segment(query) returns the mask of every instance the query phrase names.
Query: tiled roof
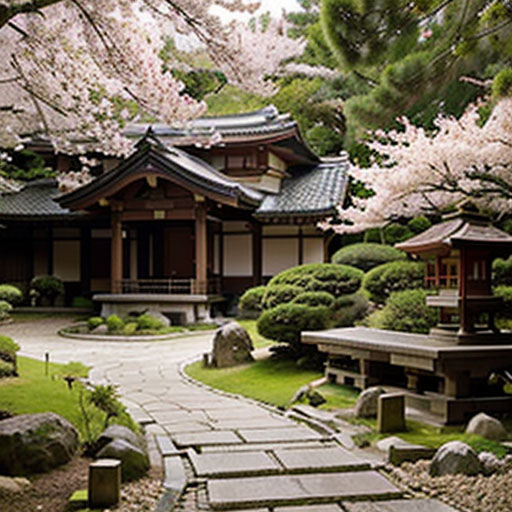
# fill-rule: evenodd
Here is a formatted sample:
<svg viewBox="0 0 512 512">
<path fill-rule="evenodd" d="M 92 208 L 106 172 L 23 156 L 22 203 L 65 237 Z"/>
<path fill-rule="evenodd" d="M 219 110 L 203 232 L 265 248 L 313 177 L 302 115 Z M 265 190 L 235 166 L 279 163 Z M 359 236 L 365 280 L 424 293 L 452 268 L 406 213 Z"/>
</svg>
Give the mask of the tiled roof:
<svg viewBox="0 0 512 512">
<path fill-rule="evenodd" d="M 10 219 L 43 220 L 50 218 L 62 218 L 78 215 L 62 207 L 52 199 L 59 193 L 56 179 L 40 179 L 26 184 L 19 192 L 8 193 L 0 194 L 0 218 L 5 219 Z"/>
<path fill-rule="evenodd" d="M 349 163 L 346 156 L 323 162 L 312 169 L 299 172 L 283 181 L 280 193 L 276 195 L 268 194 L 254 214 L 256 218 L 264 219 L 271 217 L 287 217 L 316 216 L 320 218 L 336 213 L 336 208 L 343 200 L 345 194 L 347 181 L 347 174 Z"/>
</svg>

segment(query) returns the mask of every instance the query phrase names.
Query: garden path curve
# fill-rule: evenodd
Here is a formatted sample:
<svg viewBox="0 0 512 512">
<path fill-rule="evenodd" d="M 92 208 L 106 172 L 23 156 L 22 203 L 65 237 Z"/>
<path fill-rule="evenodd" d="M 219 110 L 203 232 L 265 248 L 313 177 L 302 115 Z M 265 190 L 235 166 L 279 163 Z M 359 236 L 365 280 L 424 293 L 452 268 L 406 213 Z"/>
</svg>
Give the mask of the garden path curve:
<svg viewBox="0 0 512 512">
<path fill-rule="evenodd" d="M 2 328 L 3 333 L 13 337 L 21 346 L 20 354 L 43 360 L 46 352 L 54 362 L 79 361 L 93 367 L 90 376 L 93 383 L 116 383 L 125 404 L 134 418 L 145 426 L 154 462 L 164 465 L 166 492 L 159 505 L 159 512 L 175 509 L 188 511 L 237 510 L 298 512 L 454 512 L 451 508 L 435 500 L 406 500 L 400 491 L 377 470 L 372 462 L 345 448 L 332 436 L 320 433 L 275 411 L 239 397 L 229 396 L 195 384 L 180 374 L 180 364 L 211 349 L 212 333 L 202 333 L 160 342 L 97 342 L 63 339 L 55 333 L 67 322 L 60 317 L 17 323 Z"/>
</svg>

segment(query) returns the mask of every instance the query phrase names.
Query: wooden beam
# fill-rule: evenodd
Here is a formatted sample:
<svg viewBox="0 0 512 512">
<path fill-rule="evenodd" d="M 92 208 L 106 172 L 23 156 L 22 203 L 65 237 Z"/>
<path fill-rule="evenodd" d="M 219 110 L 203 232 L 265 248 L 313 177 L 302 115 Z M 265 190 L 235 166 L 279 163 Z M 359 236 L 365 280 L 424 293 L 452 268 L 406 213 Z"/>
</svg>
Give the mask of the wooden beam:
<svg viewBox="0 0 512 512">
<path fill-rule="evenodd" d="M 206 205 L 204 202 L 196 203 L 195 216 L 195 259 L 196 293 L 207 293 L 207 233 L 206 210 Z"/>
<path fill-rule="evenodd" d="M 121 210 L 112 210 L 111 215 L 111 226 L 112 230 L 111 247 L 111 293 L 120 293 L 120 283 L 122 279 L 123 262 L 122 239 L 122 233 Z"/>
<path fill-rule="evenodd" d="M 254 222 L 252 225 L 252 258 L 253 280 L 253 286 L 257 286 L 262 284 L 262 227 L 260 223 Z"/>
</svg>

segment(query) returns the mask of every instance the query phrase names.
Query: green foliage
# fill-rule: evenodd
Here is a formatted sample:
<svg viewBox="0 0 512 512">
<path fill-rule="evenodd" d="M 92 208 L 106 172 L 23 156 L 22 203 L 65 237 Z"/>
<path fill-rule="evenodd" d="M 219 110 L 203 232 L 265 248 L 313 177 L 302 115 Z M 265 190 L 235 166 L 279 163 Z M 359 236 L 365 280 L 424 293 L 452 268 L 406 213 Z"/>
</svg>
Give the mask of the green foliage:
<svg viewBox="0 0 512 512">
<path fill-rule="evenodd" d="M 249 92 L 244 91 L 232 85 L 227 85 L 221 90 L 215 93 L 209 94 L 204 98 L 208 107 L 208 115 L 215 116 L 234 114 L 256 110 L 268 105 L 269 101 L 259 96 Z"/>
<path fill-rule="evenodd" d="M 0 300 L 0 320 L 5 320 L 11 317 L 9 313 L 12 311 L 13 308 L 9 302 L 2 300 Z"/>
<path fill-rule="evenodd" d="M 206 95 L 220 91 L 227 83 L 227 79 L 223 73 L 219 71 L 215 71 L 207 69 L 201 69 L 188 71 L 184 71 L 179 69 L 173 69 L 172 73 L 174 77 L 182 82 L 185 86 L 182 92 L 198 101 L 203 100 Z"/>
<path fill-rule="evenodd" d="M 119 316 L 115 314 L 111 314 L 106 318 L 105 322 L 107 326 L 109 332 L 117 332 L 122 330 L 124 326 L 124 322 L 123 321 Z"/>
<path fill-rule="evenodd" d="M 317 124 L 305 132 L 305 137 L 313 151 L 320 156 L 331 155 L 338 153 L 343 146 L 344 134 L 334 130 L 330 127 L 322 124 Z"/>
<path fill-rule="evenodd" d="M 15 286 L 7 284 L 0 284 L 0 300 L 6 301 L 12 305 L 15 305 L 21 303 L 23 299 L 23 295 L 19 288 Z"/>
<path fill-rule="evenodd" d="M 0 176 L 4 176 L 19 181 L 31 181 L 36 179 L 56 177 L 56 171 L 50 168 L 46 167 L 43 157 L 29 150 L 24 150 L 20 151 L 11 151 L 8 153 L 10 161 L 0 160 Z"/>
<path fill-rule="evenodd" d="M 399 260 L 405 260 L 407 257 L 406 253 L 390 246 L 374 243 L 357 243 L 340 248 L 332 257 L 332 262 L 336 264 L 340 264 L 352 266 L 360 269 L 365 272 L 381 264 Z"/>
<path fill-rule="evenodd" d="M 299 304 L 303 304 L 311 307 L 324 306 L 329 308 L 334 305 L 335 300 L 333 296 L 329 293 L 320 291 L 321 292 L 303 292 L 298 295 L 293 299 L 293 303 Z"/>
<path fill-rule="evenodd" d="M 391 223 L 384 228 L 384 238 L 386 243 L 392 245 L 405 241 L 413 236 L 413 232 L 411 232 L 407 226 L 402 225 L 398 223 Z"/>
<path fill-rule="evenodd" d="M 365 276 L 363 282 L 363 288 L 370 294 L 370 299 L 378 303 L 383 303 L 389 297 L 392 292 L 409 289 L 420 288 L 424 287 L 425 269 L 425 264 L 407 261 L 395 261 L 378 266 L 369 271 Z"/>
<path fill-rule="evenodd" d="M 15 358 L 16 354 L 20 347 L 17 343 L 8 336 L 0 335 L 0 353 L 11 358 Z"/>
<path fill-rule="evenodd" d="M 164 324 L 158 319 L 154 317 L 149 314 L 143 314 L 136 318 L 136 322 L 138 326 L 138 329 L 143 330 L 149 329 L 150 330 L 158 330 L 163 328 Z"/>
<path fill-rule="evenodd" d="M 492 86 L 492 93 L 495 98 L 507 97 L 512 95 L 512 68 L 505 68 L 498 73 L 494 78 Z"/>
<path fill-rule="evenodd" d="M 113 385 L 110 384 L 106 385 L 95 385 L 88 395 L 88 401 L 103 412 L 105 416 L 104 428 L 108 427 L 109 422 L 112 418 L 121 416 L 125 411 L 125 407 L 119 402 L 116 389 Z"/>
<path fill-rule="evenodd" d="M 301 287 L 306 291 L 324 291 L 329 293 L 335 297 L 356 292 L 360 287 L 364 273 L 360 270 L 346 265 L 341 265 L 325 263 L 313 263 L 298 266 L 284 271 L 274 276 L 268 284 L 269 287 L 280 284 L 288 284 Z"/>
<path fill-rule="evenodd" d="M 274 284 L 266 287 L 265 294 L 262 301 L 263 309 L 269 309 L 284 303 L 290 303 L 296 297 L 303 292 L 303 287 L 291 284 Z"/>
<path fill-rule="evenodd" d="M 410 220 L 407 224 L 408 229 L 415 235 L 420 233 L 426 230 L 432 226 L 432 224 L 430 220 L 424 216 L 419 216 Z"/>
<path fill-rule="evenodd" d="M 72 300 L 72 307 L 74 308 L 93 309 L 93 302 L 92 300 L 85 297 L 74 297 Z"/>
<path fill-rule="evenodd" d="M 259 333 L 266 338 L 296 346 L 300 344 L 300 337 L 301 331 L 326 329 L 329 324 L 330 310 L 325 307 L 311 307 L 300 304 L 282 304 L 274 308 L 264 311 L 257 321 L 257 328 Z"/>
<path fill-rule="evenodd" d="M 364 294 L 360 292 L 353 294 L 344 296 L 337 298 L 332 308 L 331 321 L 334 327 L 346 327 L 353 326 L 356 321 L 362 319 L 367 312 L 369 307 L 368 300 Z"/>
<path fill-rule="evenodd" d="M 0 378 L 15 376 L 16 373 L 13 367 L 13 365 L 1 359 L 0 360 Z"/>
<path fill-rule="evenodd" d="M 510 323 L 512 319 L 512 286 L 508 285 L 501 285 L 496 287 L 493 291 L 494 295 L 503 299 L 503 303 L 504 305 L 503 309 L 499 311 L 496 319 L 496 323 L 499 328 L 510 329 Z"/>
<path fill-rule="evenodd" d="M 386 302 L 384 308 L 373 313 L 366 319 L 366 323 L 369 327 L 403 332 L 420 333 L 428 333 L 431 327 L 434 327 L 438 321 L 438 313 L 435 308 L 428 307 L 426 304 L 427 291 L 422 289 L 410 289 L 392 293 Z"/>
<path fill-rule="evenodd" d="M 240 298 L 239 303 L 239 308 L 241 312 L 257 312 L 261 311 L 263 307 L 262 303 L 266 290 L 266 286 L 258 286 L 247 289 L 244 293 Z"/>
<path fill-rule="evenodd" d="M 93 330 L 104 323 L 104 319 L 102 317 L 98 316 L 93 316 L 95 317 L 90 317 L 87 321 L 88 329 Z"/>
<path fill-rule="evenodd" d="M 56 297 L 64 293 L 64 287 L 63 283 L 61 279 L 55 276 L 36 276 L 31 280 L 30 287 L 31 289 L 36 291 L 41 297 L 49 299 L 53 302 Z"/>
<path fill-rule="evenodd" d="M 89 368 L 80 362 L 74 361 L 69 362 L 63 365 L 59 365 L 57 368 L 56 374 L 66 377 L 82 378 L 86 378 L 89 372 Z"/>
<path fill-rule="evenodd" d="M 132 335 L 136 332 L 138 327 L 137 322 L 128 322 L 124 325 L 123 330 L 123 334 L 128 335 Z"/>
<path fill-rule="evenodd" d="M 493 277 L 493 284 L 496 286 L 503 285 L 512 286 L 512 255 L 507 259 L 498 258 L 493 261 L 492 267 Z"/>
</svg>

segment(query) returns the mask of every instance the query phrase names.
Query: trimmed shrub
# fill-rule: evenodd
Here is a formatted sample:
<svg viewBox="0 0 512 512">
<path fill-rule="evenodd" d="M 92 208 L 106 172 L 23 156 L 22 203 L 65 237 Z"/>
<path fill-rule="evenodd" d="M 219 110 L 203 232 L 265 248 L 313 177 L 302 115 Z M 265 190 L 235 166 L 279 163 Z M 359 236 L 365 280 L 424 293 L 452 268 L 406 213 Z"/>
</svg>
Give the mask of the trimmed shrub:
<svg viewBox="0 0 512 512">
<path fill-rule="evenodd" d="M 311 307 L 324 306 L 329 308 L 334 305 L 335 300 L 333 296 L 327 292 L 303 292 L 298 295 L 293 299 L 293 303 L 299 304 L 303 304 Z"/>
<path fill-rule="evenodd" d="M 512 255 L 507 259 L 498 258 L 492 263 L 493 281 L 493 285 L 498 286 L 503 285 L 512 286 Z"/>
<path fill-rule="evenodd" d="M 268 286 L 262 301 L 263 309 L 269 309 L 284 303 L 290 303 L 299 295 L 304 291 L 302 287 L 290 284 L 278 284 L 276 285 Z"/>
<path fill-rule="evenodd" d="M 8 377 L 15 376 L 16 372 L 11 364 L 0 359 L 0 378 L 4 377 Z"/>
<path fill-rule="evenodd" d="M 89 329 L 89 330 L 93 330 L 104 323 L 104 319 L 102 317 L 98 316 L 93 316 L 95 317 L 90 317 L 87 321 L 87 325 Z"/>
<path fill-rule="evenodd" d="M 10 317 L 9 313 L 13 309 L 10 303 L 4 300 L 0 300 L 0 321 L 5 320 L 6 320 Z"/>
<path fill-rule="evenodd" d="M 21 303 L 23 299 L 23 295 L 20 289 L 15 286 L 7 284 L 2 284 L 0 287 L 0 300 L 5 301 L 11 304 L 11 305 L 15 305 Z"/>
<path fill-rule="evenodd" d="M 392 293 L 383 309 L 372 313 L 366 320 L 365 324 L 370 327 L 404 332 L 419 333 L 428 333 L 431 327 L 436 326 L 439 316 L 437 309 L 426 306 L 426 297 L 430 293 L 422 289 L 415 289 L 413 290 L 405 290 Z"/>
<path fill-rule="evenodd" d="M 407 226 L 402 225 L 398 223 L 392 223 L 384 228 L 384 238 L 386 243 L 392 245 L 396 243 L 402 242 L 412 237 L 413 233 L 409 229 Z"/>
<path fill-rule="evenodd" d="M 37 276 L 32 279 L 30 285 L 31 291 L 34 290 L 38 293 L 40 297 L 48 299 L 53 305 L 56 297 L 64 293 L 64 286 L 62 280 L 55 276 Z"/>
<path fill-rule="evenodd" d="M 161 329 L 165 326 L 161 321 L 154 317 L 146 313 L 146 314 L 141 315 L 135 320 L 139 330 L 157 330 Z"/>
<path fill-rule="evenodd" d="M 421 288 L 424 286 L 425 270 L 425 264 L 408 261 L 395 261 L 378 266 L 368 272 L 365 276 L 363 282 L 363 288 L 370 294 L 370 299 L 378 303 L 384 303 L 387 298 L 392 292 L 410 289 Z"/>
<path fill-rule="evenodd" d="M 512 326 L 512 286 L 501 285 L 497 287 L 493 290 L 494 294 L 495 295 L 503 298 L 504 308 L 498 312 L 497 316 L 496 321 L 498 328 L 503 329 L 510 329 Z"/>
<path fill-rule="evenodd" d="M 125 324 L 123 328 L 123 334 L 128 335 L 133 335 L 137 331 L 138 325 L 136 322 L 129 322 Z"/>
<path fill-rule="evenodd" d="M 334 327 L 346 327 L 353 326 L 356 321 L 364 318 L 369 306 L 368 300 L 364 294 L 360 292 L 354 294 L 340 297 L 336 299 L 332 309 L 331 320 Z"/>
<path fill-rule="evenodd" d="M 259 333 L 265 338 L 294 345 L 300 344 L 300 335 L 302 331 L 311 330 L 319 330 L 326 329 L 329 325 L 330 310 L 326 307 L 310 307 L 305 305 L 292 303 L 290 304 L 282 304 L 276 307 L 263 312 L 257 322 L 257 328 Z"/>
<path fill-rule="evenodd" d="M 109 332 L 114 332 L 122 330 L 124 326 L 124 322 L 123 321 L 118 315 L 114 314 L 112 314 L 107 317 L 105 321 L 106 324 Z"/>
<path fill-rule="evenodd" d="M 263 308 L 262 304 L 264 295 L 266 291 L 266 286 L 258 286 L 247 289 L 244 293 L 240 298 L 239 303 L 239 308 L 241 312 L 261 312 Z"/>
<path fill-rule="evenodd" d="M 21 347 L 8 336 L 0 335 L 0 354 L 5 355 L 12 358 L 15 358 L 17 352 Z"/>
<path fill-rule="evenodd" d="M 406 253 L 390 246 L 374 243 L 359 243 L 340 248 L 332 257 L 332 263 L 339 264 L 349 265 L 360 269 L 365 272 L 379 265 L 393 261 L 404 260 L 408 257 Z"/>
<path fill-rule="evenodd" d="M 73 297 L 71 306 L 74 308 L 93 309 L 94 305 L 92 300 L 85 297 L 78 296 L 78 297 Z"/>
<path fill-rule="evenodd" d="M 432 224 L 430 220 L 424 216 L 419 216 L 410 220 L 407 224 L 408 229 L 415 235 L 420 233 L 426 230 L 432 226 Z"/>
<path fill-rule="evenodd" d="M 346 265 L 341 265 L 330 263 L 314 263 L 297 266 L 284 271 L 272 278 L 268 285 L 271 286 L 287 284 L 302 287 L 306 291 L 324 291 L 329 293 L 335 297 L 356 292 L 360 287 L 364 273 L 356 268 Z"/>
</svg>

